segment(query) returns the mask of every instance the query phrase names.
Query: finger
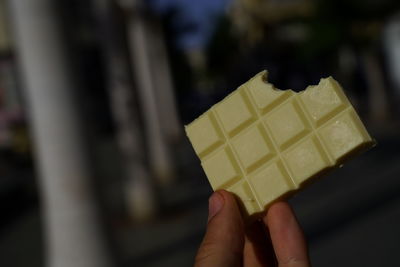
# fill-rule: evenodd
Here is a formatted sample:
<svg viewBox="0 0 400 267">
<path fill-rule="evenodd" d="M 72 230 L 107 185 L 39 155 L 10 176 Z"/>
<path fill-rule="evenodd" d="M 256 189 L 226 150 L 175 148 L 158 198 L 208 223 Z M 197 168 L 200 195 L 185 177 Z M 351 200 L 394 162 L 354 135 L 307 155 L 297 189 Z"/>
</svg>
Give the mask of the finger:
<svg viewBox="0 0 400 267">
<path fill-rule="evenodd" d="M 306 267 L 310 266 L 307 251 L 307 247 L 303 233 L 291 208 L 286 202 L 279 202 L 272 205 L 268 211 L 267 215 L 263 219 L 269 229 L 273 247 L 278 261 L 279 267 Z"/>
<path fill-rule="evenodd" d="M 276 266 L 276 261 L 272 246 L 270 237 L 268 231 L 263 223 L 258 220 L 246 229 L 245 243 L 244 250 L 244 258 L 243 262 L 245 267 L 271 267 Z"/>
<path fill-rule="evenodd" d="M 206 234 L 197 254 L 195 262 L 195 267 L 213 267 L 222 266 L 226 267 L 241 266 L 242 262 L 244 242 L 244 227 L 240 212 L 233 195 L 226 191 L 218 191 L 211 196 L 209 202 L 209 219 Z"/>
</svg>

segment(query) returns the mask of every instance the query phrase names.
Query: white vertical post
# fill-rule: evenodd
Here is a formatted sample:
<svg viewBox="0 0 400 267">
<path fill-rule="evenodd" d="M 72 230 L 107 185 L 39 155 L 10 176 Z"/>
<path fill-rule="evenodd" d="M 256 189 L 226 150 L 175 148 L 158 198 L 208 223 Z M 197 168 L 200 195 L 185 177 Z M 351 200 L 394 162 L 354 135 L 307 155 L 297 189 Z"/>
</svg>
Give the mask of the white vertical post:
<svg viewBox="0 0 400 267">
<path fill-rule="evenodd" d="M 388 65 L 389 78 L 394 88 L 397 101 L 400 101 L 400 33 L 400 13 L 390 19 L 385 27 L 383 36 L 385 52 Z"/>
<path fill-rule="evenodd" d="M 364 52 L 363 55 L 364 63 L 368 86 L 368 101 L 370 113 L 369 114 L 371 120 L 378 125 L 381 125 L 386 122 L 389 117 L 389 102 L 387 98 L 387 94 L 385 88 L 383 74 L 380 67 L 375 55 L 368 52 Z"/>
<path fill-rule="evenodd" d="M 163 31 L 159 21 L 155 20 L 152 24 L 152 30 L 147 31 L 149 36 L 148 43 L 150 46 L 150 59 L 152 71 L 156 75 L 153 75 L 155 86 L 157 104 L 159 108 L 159 112 L 161 119 L 162 132 L 167 136 L 169 141 L 177 141 L 180 137 L 182 133 L 182 128 L 176 106 L 174 89 L 168 56 L 163 34 Z"/>
<path fill-rule="evenodd" d="M 25 97 L 29 108 L 30 122 L 33 129 L 36 156 L 40 174 L 39 179 L 44 211 L 47 257 L 47 265 L 53 267 L 101 267 L 110 266 L 110 260 L 98 219 L 96 206 L 89 179 L 90 173 L 85 155 L 83 139 L 81 135 L 78 120 L 79 115 L 76 110 L 72 94 L 73 84 L 68 74 L 67 64 L 59 31 L 56 27 L 57 23 L 50 0 L 9 0 L 10 7 L 19 57 L 25 81 Z"/>
<path fill-rule="evenodd" d="M 156 211 L 155 195 L 152 186 L 152 181 L 145 163 L 145 146 L 142 141 L 143 136 L 139 126 L 138 109 L 132 105 L 135 99 L 132 84 L 131 74 L 129 68 L 129 60 L 124 51 L 122 42 L 115 25 L 114 12 L 109 0 L 94 0 L 96 14 L 105 62 L 106 62 L 108 78 L 108 89 L 110 97 L 112 111 L 116 125 L 117 131 L 116 135 L 118 143 L 124 162 L 126 177 L 125 198 L 127 202 L 128 213 L 135 221 L 143 221 L 153 217 Z"/>
<path fill-rule="evenodd" d="M 154 76 L 158 74 L 152 72 L 151 63 L 151 59 L 149 55 L 149 46 L 147 32 L 149 30 L 146 26 L 143 13 L 140 13 L 141 1 L 130 1 L 120 0 L 120 3 L 127 13 L 127 23 L 129 44 L 131 52 L 134 75 L 143 115 L 146 135 L 147 146 L 149 153 L 149 160 L 151 168 L 161 184 L 170 184 L 173 178 L 173 170 L 172 161 L 169 155 L 168 148 L 161 126 L 162 123 L 156 96 Z"/>
</svg>

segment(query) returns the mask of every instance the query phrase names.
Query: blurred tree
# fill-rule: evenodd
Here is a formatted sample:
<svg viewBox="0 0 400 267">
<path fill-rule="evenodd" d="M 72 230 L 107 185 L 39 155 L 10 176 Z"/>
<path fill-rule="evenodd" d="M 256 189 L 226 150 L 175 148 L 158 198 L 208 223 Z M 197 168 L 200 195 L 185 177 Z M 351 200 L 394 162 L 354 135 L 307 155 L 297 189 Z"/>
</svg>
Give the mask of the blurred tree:
<svg viewBox="0 0 400 267">
<path fill-rule="evenodd" d="M 206 50 L 207 58 L 207 71 L 210 76 L 215 78 L 224 74 L 232 65 L 235 61 L 238 55 L 240 54 L 239 39 L 234 35 L 232 22 L 227 15 L 223 15 L 217 20 L 215 30 L 209 43 Z M 237 55 L 234 58 L 233 55 Z"/>
</svg>

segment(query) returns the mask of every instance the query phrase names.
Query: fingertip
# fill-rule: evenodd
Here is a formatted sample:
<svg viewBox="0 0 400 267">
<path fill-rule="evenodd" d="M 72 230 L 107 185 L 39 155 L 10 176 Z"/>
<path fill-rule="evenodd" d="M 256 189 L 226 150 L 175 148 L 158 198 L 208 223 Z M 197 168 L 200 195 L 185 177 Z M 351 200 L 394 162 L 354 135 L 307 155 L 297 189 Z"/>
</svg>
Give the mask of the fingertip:
<svg viewBox="0 0 400 267">
<path fill-rule="evenodd" d="M 244 240 L 244 233 L 243 222 L 234 195 L 224 190 L 217 190 L 209 199 L 210 206 L 209 217 L 206 234 L 200 247 L 196 258 L 196 262 L 195 266 L 236 266 L 236 263 L 240 261 L 243 254 Z"/>
<path fill-rule="evenodd" d="M 236 203 L 235 196 L 231 193 L 223 189 L 219 190 L 218 189 L 215 193 L 219 194 L 223 197 L 226 202 L 235 203 Z"/>
<path fill-rule="evenodd" d="M 277 202 L 270 207 L 263 219 L 269 230 L 275 253 L 279 263 L 283 266 L 309 266 L 307 247 L 303 232 L 290 205 L 286 202 Z"/>
<path fill-rule="evenodd" d="M 235 195 L 225 190 L 218 190 L 213 194 L 218 194 L 222 198 L 224 203 L 223 208 L 211 219 L 213 220 L 208 223 L 213 225 L 209 227 L 215 227 L 219 233 L 221 232 L 220 228 L 224 228 L 228 232 L 232 234 L 242 235 L 244 229 L 244 225 L 242 217 L 240 211 L 239 207 L 236 201 Z"/>
<path fill-rule="evenodd" d="M 225 204 L 225 200 L 223 196 L 218 192 L 214 192 L 209 199 L 209 211 L 208 222 L 220 212 Z"/>
<path fill-rule="evenodd" d="M 240 209 L 238 204 L 236 196 L 232 193 L 226 190 L 219 190 L 215 192 L 218 193 L 224 200 L 225 205 L 227 208 L 229 210 L 233 212 L 241 217 L 240 213 Z"/>
<path fill-rule="evenodd" d="M 293 219 L 295 216 L 293 211 L 291 207 L 288 203 L 283 201 L 279 201 L 271 205 L 264 217 L 263 219 L 264 221 L 267 225 L 272 224 L 281 224 L 282 222 L 286 222 Z"/>
</svg>

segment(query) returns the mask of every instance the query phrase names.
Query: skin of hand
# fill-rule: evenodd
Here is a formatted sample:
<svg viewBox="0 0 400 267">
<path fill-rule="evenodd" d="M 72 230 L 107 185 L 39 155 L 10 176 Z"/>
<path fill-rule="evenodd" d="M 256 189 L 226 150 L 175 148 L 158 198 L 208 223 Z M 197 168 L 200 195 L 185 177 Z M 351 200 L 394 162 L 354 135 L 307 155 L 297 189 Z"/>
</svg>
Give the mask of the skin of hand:
<svg viewBox="0 0 400 267">
<path fill-rule="evenodd" d="M 303 233 L 291 208 L 286 202 L 277 202 L 271 206 L 266 214 L 262 219 L 245 228 L 235 197 L 227 191 L 222 190 L 214 193 L 209 200 L 209 215 L 207 229 L 205 236 L 198 251 L 195 261 L 195 267 L 234 267 L 238 266 L 253 267 L 265 266 L 269 267 L 273 266 L 286 267 L 309 267 L 310 264 L 308 256 L 307 247 Z"/>
</svg>

